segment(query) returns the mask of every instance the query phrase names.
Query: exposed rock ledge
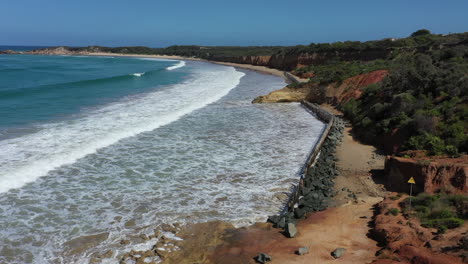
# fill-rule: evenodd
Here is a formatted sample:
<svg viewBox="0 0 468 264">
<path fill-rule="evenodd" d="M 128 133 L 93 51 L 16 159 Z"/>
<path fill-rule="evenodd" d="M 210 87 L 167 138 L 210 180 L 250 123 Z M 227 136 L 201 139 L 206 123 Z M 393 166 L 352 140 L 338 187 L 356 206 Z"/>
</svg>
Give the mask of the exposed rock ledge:
<svg viewBox="0 0 468 264">
<path fill-rule="evenodd" d="M 252 103 L 270 103 L 291 102 L 299 102 L 305 100 L 308 96 L 310 92 L 310 88 L 306 87 L 307 88 L 296 88 L 284 87 L 284 88 L 272 92 L 267 95 L 258 97 L 253 100 Z"/>
</svg>

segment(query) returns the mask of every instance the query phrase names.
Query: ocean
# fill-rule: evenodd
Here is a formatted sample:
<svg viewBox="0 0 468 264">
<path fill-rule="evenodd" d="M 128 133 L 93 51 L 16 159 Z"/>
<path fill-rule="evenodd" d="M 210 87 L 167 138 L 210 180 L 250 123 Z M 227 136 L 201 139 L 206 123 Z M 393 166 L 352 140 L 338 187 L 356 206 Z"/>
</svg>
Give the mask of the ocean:
<svg viewBox="0 0 468 264">
<path fill-rule="evenodd" d="M 120 245 L 119 240 L 152 231 L 162 223 L 193 223 L 214 220 L 224 220 L 240 226 L 266 220 L 266 216 L 278 212 L 284 203 L 281 198 L 298 179 L 298 175 L 309 153 L 325 126 L 298 104 L 250 104 L 253 98 L 283 87 L 285 83 L 281 78 L 240 69 L 203 62 L 117 57 L 6 55 L 0 55 L 0 263 L 87 263 L 93 253 L 113 249 L 113 256 L 108 263 L 118 263 L 116 256 L 133 248 L 145 246 L 136 244 Z M 97 234 L 106 239 L 79 253 L 66 242 L 77 238 Z"/>
</svg>

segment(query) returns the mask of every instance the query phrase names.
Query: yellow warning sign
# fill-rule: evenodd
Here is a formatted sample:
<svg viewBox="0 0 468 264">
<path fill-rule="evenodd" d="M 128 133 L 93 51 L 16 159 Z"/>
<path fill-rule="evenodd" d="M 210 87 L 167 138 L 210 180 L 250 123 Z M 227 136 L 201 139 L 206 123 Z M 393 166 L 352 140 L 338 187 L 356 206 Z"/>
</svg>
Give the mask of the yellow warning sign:
<svg viewBox="0 0 468 264">
<path fill-rule="evenodd" d="M 415 184 L 416 183 L 413 177 L 411 177 L 408 181 L 408 183 L 413 184 Z"/>
</svg>

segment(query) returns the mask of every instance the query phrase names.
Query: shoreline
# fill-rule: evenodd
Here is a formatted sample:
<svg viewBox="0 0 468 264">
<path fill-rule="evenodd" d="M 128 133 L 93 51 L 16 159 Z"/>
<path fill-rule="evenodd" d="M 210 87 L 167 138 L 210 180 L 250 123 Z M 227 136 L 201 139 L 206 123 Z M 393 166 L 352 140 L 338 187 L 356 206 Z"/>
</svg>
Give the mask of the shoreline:
<svg viewBox="0 0 468 264">
<path fill-rule="evenodd" d="M 287 83 L 300 82 L 307 82 L 309 79 L 305 79 L 295 76 L 288 72 L 275 69 L 269 68 L 265 66 L 260 66 L 248 64 L 233 63 L 227 62 L 223 62 L 203 59 L 192 57 L 185 57 L 173 55 L 159 55 L 137 54 L 126 54 L 114 53 L 96 52 L 92 53 L 88 52 L 74 53 L 32 53 L 24 52 L 19 54 L 36 55 L 58 55 L 81 56 L 93 56 L 116 57 L 127 57 L 148 58 L 161 59 L 174 60 L 178 60 L 199 61 L 217 64 L 226 66 L 230 66 L 254 71 L 260 73 L 272 75 L 283 78 Z"/>
<path fill-rule="evenodd" d="M 85 53 L 77 55 L 98 56 L 121 57 L 127 57 L 150 58 L 161 59 L 180 60 L 201 61 L 206 62 L 228 66 L 251 70 L 262 73 L 267 74 L 274 75 L 288 80 L 283 71 L 278 70 L 269 68 L 264 66 L 258 66 L 247 64 L 243 64 L 223 62 L 214 61 L 208 60 L 192 57 L 186 57 L 171 55 L 156 55 L 134 54 L 128 54 L 106 53 Z M 72 55 L 74 54 L 69 54 Z"/>
</svg>

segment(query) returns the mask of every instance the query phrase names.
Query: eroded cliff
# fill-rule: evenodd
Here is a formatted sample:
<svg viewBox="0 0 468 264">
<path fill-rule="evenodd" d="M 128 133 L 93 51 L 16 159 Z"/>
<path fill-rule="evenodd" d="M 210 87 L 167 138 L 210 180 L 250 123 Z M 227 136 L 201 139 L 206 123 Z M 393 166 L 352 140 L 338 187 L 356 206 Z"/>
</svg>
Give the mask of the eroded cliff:
<svg viewBox="0 0 468 264">
<path fill-rule="evenodd" d="M 420 192 L 433 193 L 441 192 L 465 194 L 468 192 L 468 183 L 467 179 L 468 173 L 468 155 L 463 156 L 458 158 L 427 157 L 416 159 L 391 156 L 387 157 L 385 165 L 385 169 L 387 174 L 387 188 L 392 191 L 403 192 L 408 192 L 409 188 L 407 181 L 412 177 L 417 181 L 412 190 L 416 193 Z"/>
<path fill-rule="evenodd" d="M 378 83 L 382 81 L 388 74 L 388 70 L 379 70 L 355 76 L 347 79 L 342 82 L 335 82 L 328 85 L 321 85 L 310 83 L 304 84 L 297 88 L 289 87 L 285 87 L 279 90 L 274 91 L 264 96 L 260 96 L 254 99 L 253 103 L 264 103 L 287 102 L 299 102 L 305 100 L 322 103 L 322 102 L 326 102 L 334 104 L 341 104 L 353 98 L 358 99 L 362 93 L 362 89 L 371 84 Z"/>
<path fill-rule="evenodd" d="M 391 54 L 392 50 L 390 49 L 387 50 L 378 49 L 374 50 L 356 51 L 357 50 L 349 51 L 334 51 L 315 53 L 305 53 L 289 55 L 279 55 L 257 56 L 247 56 L 225 57 L 212 57 L 210 60 L 227 62 L 256 65 L 269 67 L 286 71 L 290 71 L 298 67 L 305 65 L 319 64 L 338 57 L 344 61 L 358 60 L 363 61 L 367 61 L 386 58 Z"/>
</svg>

